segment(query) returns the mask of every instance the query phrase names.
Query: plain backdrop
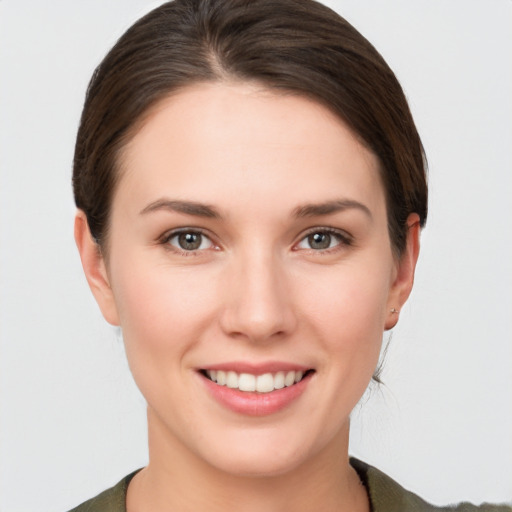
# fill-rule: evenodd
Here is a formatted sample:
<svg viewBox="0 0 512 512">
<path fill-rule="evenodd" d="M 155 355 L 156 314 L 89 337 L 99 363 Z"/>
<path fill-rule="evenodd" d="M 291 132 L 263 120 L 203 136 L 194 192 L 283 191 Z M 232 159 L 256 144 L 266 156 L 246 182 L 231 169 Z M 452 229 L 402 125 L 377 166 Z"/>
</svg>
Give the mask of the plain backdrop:
<svg viewBox="0 0 512 512">
<path fill-rule="evenodd" d="M 423 237 L 415 290 L 394 331 L 385 364 L 384 387 L 369 393 L 353 413 L 351 452 L 387 472 L 405 486 L 437 504 L 465 500 L 512 501 L 512 2 L 508 0 L 333 0 L 329 2 L 377 47 L 396 73 L 407 93 L 430 163 L 430 215 Z M 74 209 L 70 181 L 74 140 L 86 86 L 95 66 L 120 35 L 139 16 L 160 3 L 141 0 L 0 0 L 0 512 L 64 511 L 117 482 L 124 475 L 147 462 L 145 407 L 127 369 L 120 333 L 103 321 L 84 280 L 72 235 Z"/>
</svg>

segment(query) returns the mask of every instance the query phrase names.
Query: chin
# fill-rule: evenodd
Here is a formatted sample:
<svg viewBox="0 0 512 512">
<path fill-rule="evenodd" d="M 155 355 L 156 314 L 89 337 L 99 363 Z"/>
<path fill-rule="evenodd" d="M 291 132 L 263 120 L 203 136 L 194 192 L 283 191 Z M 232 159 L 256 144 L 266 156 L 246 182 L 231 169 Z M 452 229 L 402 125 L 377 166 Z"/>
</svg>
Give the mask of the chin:
<svg viewBox="0 0 512 512">
<path fill-rule="evenodd" d="M 296 428 L 291 433 L 290 429 L 277 430 L 269 428 L 260 430 L 250 429 L 236 433 L 231 432 L 227 443 L 220 439 L 203 445 L 206 449 L 198 455 L 212 466 L 222 472 L 236 476 L 257 478 L 274 477 L 292 473 L 308 461 L 312 460 L 321 449 L 321 444 L 317 436 L 314 444 L 308 443 L 307 437 L 301 434 L 301 429 Z"/>
<path fill-rule="evenodd" d="M 220 459 L 217 458 L 212 465 L 218 470 L 234 476 L 246 478 L 269 478 L 291 473 L 301 465 L 302 457 L 295 457 L 280 453 L 269 453 L 263 451 L 258 454 L 244 454 L 235 453 L 231 456 Z"/>
</svg>

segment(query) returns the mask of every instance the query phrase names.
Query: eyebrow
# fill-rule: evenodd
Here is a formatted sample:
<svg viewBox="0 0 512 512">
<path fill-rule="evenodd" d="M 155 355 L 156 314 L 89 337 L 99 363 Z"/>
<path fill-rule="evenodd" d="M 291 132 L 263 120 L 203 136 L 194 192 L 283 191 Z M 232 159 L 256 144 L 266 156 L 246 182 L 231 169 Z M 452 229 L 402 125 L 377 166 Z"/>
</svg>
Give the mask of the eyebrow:
<svg viewBox="0 0 512 512">
<path fill-rule="evenodd" d="M 152 212 L 163 210 L 171 211 L 201 217 L 218 219 L 221 217 L 217 210 L 211 206 L 200 203 L 188 201 L 174 200 L 163 198 L 151 203 L 141 210 L 140 214 L 143 215 Z"/>
<path fill-rule="evenodd" d="M 219 219 L 222 217 L 214 207 L 201 203 L 190 201 L 174 200 L 162 198 L 151 203 L 141 210 L 140 215 L 161 210 L 172 211 L 189 215 L 207 218 Z M 307 204 L 297 207 L 293 212 L 293 216 L 300 218 L 322 216 L 331 214 L 351 209 L 357 209 L 365 213 L 372 220 L 372 214 L 368 207 L 358 201 L 346 199 L 341 199 L 315 204 Z"/>
<path fill-rule="evenodd" d="M 314 204 L 308 204 L 297 207 L 294 211 L 294 215 L 298 218 L 321 216 L 327 215 L 351 209 L 356 209 L 362 211 L 372 220 L 372 215 L 370 209 L 366 206 L 358 201 L 347 199 L 340 199 L 322 203 Z"/>
</svg>

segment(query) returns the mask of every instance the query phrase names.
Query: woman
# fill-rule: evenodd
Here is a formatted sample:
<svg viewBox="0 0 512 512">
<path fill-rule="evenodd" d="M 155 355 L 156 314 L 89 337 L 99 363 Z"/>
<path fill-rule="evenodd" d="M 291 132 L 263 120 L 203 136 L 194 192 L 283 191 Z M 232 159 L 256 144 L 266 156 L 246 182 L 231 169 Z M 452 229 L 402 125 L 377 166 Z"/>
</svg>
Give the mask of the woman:
<svg viewBox="0 0 512 512">
<path fill-rule="evenodd" d="M 357 31 L 327 8 L 310 1 L 176 1 L 152 11 L 126 32 L 95 72 L 89 88 L 76 143 L 73 180 L 76 204 L 75 236 L 87 280 L 107 322 L 121 327 L 131 371 L 148 404 L 149 465 L 75 510 L 354 510 L 435 510 L 372 467 L 348 457 L 349 415 L 365 390 L 377 366 L 383 332 L 394 327 L 411 290 L 419 248 L 419 236 L 428 211 L 423 149 L 399 83 L 378 53 Z"/>
</svg>

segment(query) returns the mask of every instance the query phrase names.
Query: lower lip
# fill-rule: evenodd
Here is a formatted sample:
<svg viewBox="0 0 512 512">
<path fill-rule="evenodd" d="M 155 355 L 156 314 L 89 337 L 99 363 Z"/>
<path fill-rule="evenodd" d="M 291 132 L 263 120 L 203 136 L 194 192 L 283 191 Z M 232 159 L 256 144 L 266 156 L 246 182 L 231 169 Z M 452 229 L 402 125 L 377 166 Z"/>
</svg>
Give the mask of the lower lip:
<svg viewBox="0 0 512 512">
<path fill-rule="evenodd" d="M 299 382 L 291 386 L 265 393 L 251 392 L 245 392 L 225 386 L 220 386 L 201 374 L 200 375 L 208 391 L 215 400 L 225 407 L 236 413 L 252 416 L 264 416 L 276 413 L 287 407 L 299 398 L 305 390 L 311 380 L 312 374 L 308 374 Z"/>
</svg>

